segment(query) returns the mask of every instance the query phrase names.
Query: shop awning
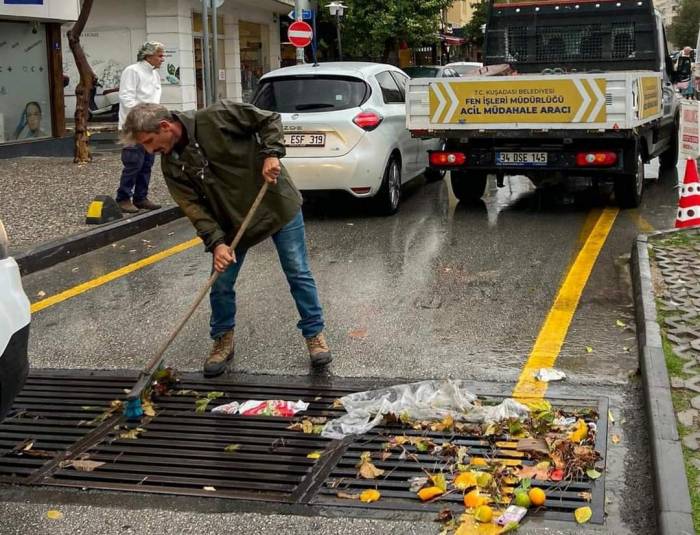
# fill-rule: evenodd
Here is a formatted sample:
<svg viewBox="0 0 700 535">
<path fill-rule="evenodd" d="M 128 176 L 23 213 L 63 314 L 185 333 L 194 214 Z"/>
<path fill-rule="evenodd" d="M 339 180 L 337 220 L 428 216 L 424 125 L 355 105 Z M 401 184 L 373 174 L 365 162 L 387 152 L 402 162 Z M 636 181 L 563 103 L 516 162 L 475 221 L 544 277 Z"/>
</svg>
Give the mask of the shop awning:
<svg viewBox="0 0 700 535">
<path fill-rule="evenodd" d="M 463 38 L 445 34 L 440 34 L 440 40 L 443 41 L 446 45 L 453 46 L 458 46 L 463 44 L 467 41 Z"/>
</svg>

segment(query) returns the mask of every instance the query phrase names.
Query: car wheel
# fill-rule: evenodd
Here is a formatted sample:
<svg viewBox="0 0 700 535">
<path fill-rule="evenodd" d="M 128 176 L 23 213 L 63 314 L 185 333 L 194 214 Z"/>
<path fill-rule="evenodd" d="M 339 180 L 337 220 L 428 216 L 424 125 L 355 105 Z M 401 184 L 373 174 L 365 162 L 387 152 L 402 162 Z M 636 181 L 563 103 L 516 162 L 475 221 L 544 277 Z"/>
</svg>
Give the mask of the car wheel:
<svg viewBox="0 0 700 535">
<path fill-rule="evenodd" d="M 401 168 L 398 158 L 392 156 L 389 161 L 385 170 L 381 186 L 374 200 L 378 212 L 382 215 L 392 215 L 396 213 L 399 207 L 401 194 Z"/>
<path fill-rule="evenodd" d="M 659 164 L 662 169 L 670 169 L 675 167 L 678 163 L 679 151 L 679 130 L 678 121 L 676 121 L 672 135 L 671 146 L 662 153 L 659 157 Z"/>
<path fill-rule="evenodd" d="M 615 195 L 618 205 L 622 208 L 635 208 L 640 205 L 643 193 L 644 183 L 644 164 L 641 151 L 637 145 L 628 153 L 634 163 L 632 167 L 627 173 L 616 178 L 615 183 Z"/>
<path fill-rule="evenodd" d="M 471 171 L 467 172 L 461 171 L 451 171 L 451 184 L 454 195 L 462 202 L 476 202 L 483 196 L 487 183 L 488 173 L 481 171 Z"/>
</svg>

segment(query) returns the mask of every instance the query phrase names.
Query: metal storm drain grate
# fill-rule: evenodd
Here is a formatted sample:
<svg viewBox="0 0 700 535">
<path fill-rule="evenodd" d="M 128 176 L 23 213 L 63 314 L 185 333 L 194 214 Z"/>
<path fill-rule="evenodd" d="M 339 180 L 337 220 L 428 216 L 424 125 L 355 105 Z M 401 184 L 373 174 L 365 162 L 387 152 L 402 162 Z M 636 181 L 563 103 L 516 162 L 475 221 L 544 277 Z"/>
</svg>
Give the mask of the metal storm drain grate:
<svg viewBox="0 0 700 535">
<path fill-rule="evenodd" d="M 61 372 L 33 371 L 7 419 L 0 426 L 0 482 L 27 485 L 56 486 L 240 500 L 244 507 L 246 502 L 267 502 L 305 507 L 312 513 L 357 516 L 394 516 L 396 511 L 433 514 L 447 507 L 464 511 L 461 493 L 447 494 L 436 502 L 420 503 L 409 480 L 440 471 L 444 458 L 437 454 L 415 452 L 408 458 L 382 455 L 391 436 L 424 437 L 436 445 L 464 448 L 465 459 L 478 458 L 519 466 L 534 464 L 515 448 L 517 443 L 504 437 L 489 440 L 459 432 L 414 431 L 397 425 L 376 427 L 367 434 L 333 441 L 314 434 L 288 429 L 291 419 L 260 416 L 248 417 L 195 412 L 195 401 L 212 391 L 222 392 L 214 404 L 252 399 L 275 399 L 300 400 L 310 403 L 302 418 L 334 418 L 343 414 L 332 402 L 343 395 L 380 386 L 376 381 L 282 377 L 246 377 L 206 382 L 194 375 L 183 379 L 177 389 L 178 395 L 158 397 L 156 415 L 145 420 L 140 428 L 128 429 L 119 410 L 109 413 L 112 400 L 124 398 L 124 391 L 134 383 L 135 375 L 100 372 Z M 593 511 L 592 522 L 602 523 L 604 512 L 604 477 L 595 481 L 569 482 L 533 481 L 548 491 L 545 511 L 534 515 L 573 521 L 572 510 L 588 504 Z M 606 399 L 593 402 L 577 400 L 550 400 L 559 408 L 590 409 L 592 414 L 608 415 Z M 375 466 L 385 471 L 383 477 L 371 480 L 358 478 L 356 467 L 363 452 L 371 452 Z M 338 493 L 354 494 L 370 488 L 380 490 L 382 499 L 370 504 L 338 497 Z M 599 420 L 595 446 L 605 462 L 606 418 Z M 483 403 L 498 403 L 503 398 L 486 396 Z M 321 452 L 320 458 L 308 457 L 311 452 Z"/>
</svg>

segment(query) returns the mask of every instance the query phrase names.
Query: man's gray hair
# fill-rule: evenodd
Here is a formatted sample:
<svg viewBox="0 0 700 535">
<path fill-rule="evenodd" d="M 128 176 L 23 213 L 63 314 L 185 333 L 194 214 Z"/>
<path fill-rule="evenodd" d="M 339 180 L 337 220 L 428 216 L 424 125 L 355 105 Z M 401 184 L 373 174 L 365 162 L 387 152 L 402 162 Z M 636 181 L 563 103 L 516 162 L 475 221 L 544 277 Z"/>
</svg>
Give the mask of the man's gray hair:
<svg viewBox="0 0 700 535">
<path fill-rule="evenodd" d="M 147 57 L 155 54 L 159 51 L 165 51 L 165 46 L 163 43 L 155 41 L 148 41 L 143 44 L 139 50 L 137 54 L 137 61 L 143 61 Z"/>
<path fill-rule="evenodd" d="M 140 133 L 157 133 L 160 128 L 160 122 L 164 120 L 169 121 L 173 120 L 172 113 L 164 106 L 153 103 L 140 103 L 131 109 L 128 114 L 122 127 L 120 134 L 120 141 L 124 144 L 137 144 L 136 136 Z"/>
</svg>

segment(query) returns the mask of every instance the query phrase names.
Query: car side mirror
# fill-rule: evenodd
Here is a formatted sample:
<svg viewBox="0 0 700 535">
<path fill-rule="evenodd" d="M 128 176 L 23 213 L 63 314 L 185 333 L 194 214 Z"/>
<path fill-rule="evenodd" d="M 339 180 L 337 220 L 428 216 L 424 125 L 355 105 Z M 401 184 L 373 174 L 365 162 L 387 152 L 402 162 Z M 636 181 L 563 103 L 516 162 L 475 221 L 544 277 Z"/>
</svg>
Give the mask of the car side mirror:
<svg viewBox="0 0 700 535">
<path fill-rule="evenodd" d="M 665 58 L 665 65 L 666 73 L 673 84 L 677 81 L 677 74 L 675 70 L 671 56 L 667 55 Z"/>
</svg>

